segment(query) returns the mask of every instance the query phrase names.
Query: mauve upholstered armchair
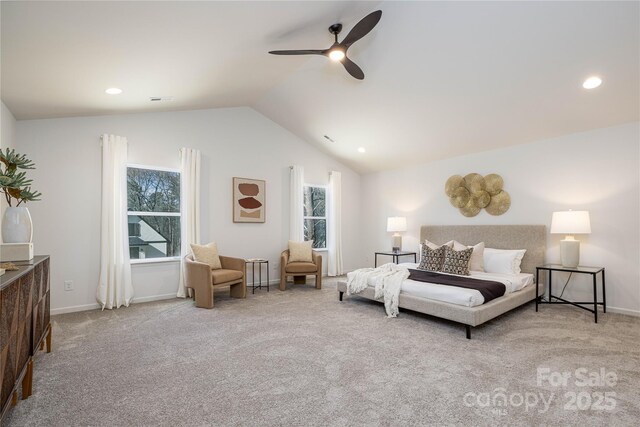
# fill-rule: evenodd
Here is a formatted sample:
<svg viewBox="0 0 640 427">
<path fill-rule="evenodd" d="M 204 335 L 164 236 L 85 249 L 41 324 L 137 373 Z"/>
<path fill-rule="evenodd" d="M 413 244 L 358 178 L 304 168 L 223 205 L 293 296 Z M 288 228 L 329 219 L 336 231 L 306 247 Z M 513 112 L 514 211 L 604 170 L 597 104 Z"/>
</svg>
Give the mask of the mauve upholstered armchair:
<svg viewBox="0 0 640 427">
<path fill-rule="evenodd" d="M 193 291 L 196 307 L 205 308 L 214 308 L 214 288 L 230 286 L 230 297 L 239 298 L 246 298 L 246 286 L 245 263 L 244 259 L 221 256 L 219 257 L 223 268 L 212 270 L 208 264 L 194 261 L 192 254 L 185 256 L 185 287 Z"/>
<path fill-rule="evenodd" d="M 282 291 L 286 290 L 287 277 L 293 276 L 294 278 L 293 284 L 305 284 L 307 276 L 311 275 L 315 276 L 315 287 L 320 290 L 322 286 L 322 256 L 313 250 L 312 257 L 313 262 L 289 262 L 289 250 L 286 250 L 281 253 L 281 258 L 280 267 L 281 273 L 279 289 Z"/>
</svg>

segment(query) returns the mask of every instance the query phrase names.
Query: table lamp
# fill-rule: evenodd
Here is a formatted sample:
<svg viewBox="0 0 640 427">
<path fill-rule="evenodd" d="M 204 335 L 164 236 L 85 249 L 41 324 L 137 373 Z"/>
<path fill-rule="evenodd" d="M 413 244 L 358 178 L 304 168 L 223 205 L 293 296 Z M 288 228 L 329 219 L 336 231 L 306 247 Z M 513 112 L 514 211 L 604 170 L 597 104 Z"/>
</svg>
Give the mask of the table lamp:
<svg viewBox="0 0 640 427">
<path fill-rule="evenodd" d="M 407 230 L 407 225 L 405 217 L 388 217 L 387 224 L 387 232 L 393 232 L 393 252 L 400 252 L 402 245 L 402 237 L 399 232 L 403 232 Z"/>
<path fill-rule="evenodd" d="M 560 248 L 561 262 L 564 267 L 569 267 L 573 268 L 579 266 L 580 242 L 574 239 L 574 234 L 591 234 L 589 211 L 568 211 L 553 212 L 550 234 L 566 234 L 565 239 L 560 241 Z"/>
</svg>

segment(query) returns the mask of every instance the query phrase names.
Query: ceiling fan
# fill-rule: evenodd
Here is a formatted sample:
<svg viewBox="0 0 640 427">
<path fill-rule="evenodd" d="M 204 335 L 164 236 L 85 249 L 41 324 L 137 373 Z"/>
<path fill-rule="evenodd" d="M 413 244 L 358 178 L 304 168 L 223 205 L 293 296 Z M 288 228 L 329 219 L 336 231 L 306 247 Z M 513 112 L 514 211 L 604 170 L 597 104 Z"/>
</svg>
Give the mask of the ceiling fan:
<svg viewBox="0 0 640 427">
<path fill-rule="evenodd" d="M 358 22 L 340 43 L 338 41 L 338 35 L 342 29 L 342 24 L 337 23 L 329 27 L 329 32 L 334 35 L 335 41 L 333 45 L 327 49 L 321 50 L 284 50 L 270 51 L 269 54 L 280 55 L 323 55 L 328 57 L 334 61 L 342 63 L 348 73 L 355 78 L 360 80 L 364 79 L 364 73 L 361 68 L 347 57 L 347 51 L 351 45 L 369 33 L 377 24 L 381 18 L 382 14 L 382 10 L 378 10 L 371 13 Z"/>
</svg>

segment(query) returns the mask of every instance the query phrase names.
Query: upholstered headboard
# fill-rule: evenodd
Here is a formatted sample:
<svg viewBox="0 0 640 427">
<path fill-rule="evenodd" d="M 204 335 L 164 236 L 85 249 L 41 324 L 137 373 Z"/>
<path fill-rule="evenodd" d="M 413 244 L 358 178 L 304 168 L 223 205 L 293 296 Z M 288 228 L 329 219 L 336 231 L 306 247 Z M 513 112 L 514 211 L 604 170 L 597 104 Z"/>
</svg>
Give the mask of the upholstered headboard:
<svg viewBox="0 0 640 427">
<path fill-rule="evenodd" d="M 424 243 L 425 239 L 437 244 L 442 244 L 453 239 L 467 245 L 474 245 L 481 242 L 485 242 L 485 247 L 500 249 L 527 249 L 521 264 L 521 272 L 535 274 L 536 267 L 544 264 L 546 245 L 546 226 L 542 225 L 453 225 L 449 226 L 421 226 L 420 241 Z"/>
</svg>

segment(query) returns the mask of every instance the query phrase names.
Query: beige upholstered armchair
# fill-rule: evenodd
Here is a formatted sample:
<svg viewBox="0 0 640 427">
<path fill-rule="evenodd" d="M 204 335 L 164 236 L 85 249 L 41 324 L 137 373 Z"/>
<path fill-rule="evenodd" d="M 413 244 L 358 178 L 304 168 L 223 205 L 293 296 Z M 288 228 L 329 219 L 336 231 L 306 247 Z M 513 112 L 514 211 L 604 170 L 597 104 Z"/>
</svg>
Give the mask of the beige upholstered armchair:
<svg viewBox="0 0 640 427">
<path fill-rule="evenodd" d="M 219 257 L 223 268 L 214 270 L 207 264 L 195 261 L 192 254 L 185 257 L 185 287 L 192 290 L 195 295 L 195 303 L 196 307 L 205 308 L 214 308 L 214 288 L 229 286 L 231 297 L 238 298 L 246 298 L 246 286 L 245 263 L 244 259 L 221 256 Z"/>
<path fill-rule="evenodd" d="M 305 284 L 308 275 L 315 275 L 315 287 L 320 290 L 322 286 L 322 256 L 316 252 L 312 252 L 312 258 L 313 262 L 289 262 L 289 250 L 286 250 L 281 253 L 281 260 L 280 265 L 281 275 L 279 289 L 283 291 L 286 289 L 287 276 L 294 276 L 294 284 Z"/>
</svg>

